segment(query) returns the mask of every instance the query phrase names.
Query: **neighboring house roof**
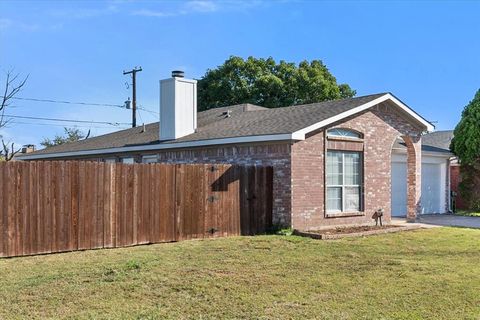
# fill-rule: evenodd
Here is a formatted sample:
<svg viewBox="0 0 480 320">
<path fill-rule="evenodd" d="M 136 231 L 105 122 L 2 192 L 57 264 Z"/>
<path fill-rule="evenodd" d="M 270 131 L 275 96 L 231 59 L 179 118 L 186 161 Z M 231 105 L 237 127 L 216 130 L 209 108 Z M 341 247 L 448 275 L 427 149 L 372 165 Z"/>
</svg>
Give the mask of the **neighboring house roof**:
<svg viewBox="0 0 480 320">
<path fill-rule="evenodd" d="M 330 124 L 368 109 L 373 106 L 388 100 L 428 131 L 433 129 L 432 125 L 390 93 L 381 93 L 360 97 L 287 107 L 269 109 L 249 104 L 244 104 L 207 110 L 197 114 L 197 132 L 175 140 L 159 141 L 159 123 L 152 123 L 145 126 L 145 132 L 142 126 L 95 137 L 80 141 L 52 147 L 40 150 L 21 157 L 23 159 L 29 159 L 66 156 L 121 152 L 211 145 L 220 144 L 282 140 L 304 140 L 306 134 Z M 225 114 L 230 110 L 230 118 Z"/>
<path fill-rule="evenodd" d="M 422 136 L 422 151 L 425 152 L 440 153 L 451 154 L 450 148 L 450 144 L 453 137 L 453 130 L 447 130 L 443 131 L 438 131 L 429 133 Z M 404 142 L 398 138 L 393 147 L 394 149 L 401 150 L 405 150 L 406 146 Z"/>
</svg>

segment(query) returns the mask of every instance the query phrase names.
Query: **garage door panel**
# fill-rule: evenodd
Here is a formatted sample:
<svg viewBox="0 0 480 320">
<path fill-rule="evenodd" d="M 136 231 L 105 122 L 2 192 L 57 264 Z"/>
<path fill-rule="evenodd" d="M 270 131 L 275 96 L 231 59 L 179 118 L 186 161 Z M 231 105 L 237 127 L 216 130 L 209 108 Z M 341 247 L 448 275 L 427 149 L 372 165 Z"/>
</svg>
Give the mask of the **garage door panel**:
<svg viewBox="0 0 480 320">
<path fill-rule="evenodd" d="M 438 164 L 431 164 L 424 163 L 422 166 L 422 194 L 421 198 L 422 210 L 422 214 L 433 213 L 438 213 L 442 212 L 440 207 L 441 199 L 441 187 L 442 185 L 441 180 L 442 166 Z"/>
<path fill-rule="evenodd" d="M 407 168 L 406 163 L 396 162 L 392 162 L 392 188 L 391 193 L 392 212 L 392 216 L 405 216 L 407 211 Z"/>
<path fill-rule="evenodd" d="M 444 213 L 443 203 L 445 202 L 445 165 L 440 163 L 428 163 L 422 162 L 422 194 L 421 201 L 422 207 L 421 214 L 436 213 Z M 392 212 L 392 216 L 405 216 L 407 211 L 407 164 L 404 162 L 392 162 L 392 192 L 391 196 Z"/>
</svg>

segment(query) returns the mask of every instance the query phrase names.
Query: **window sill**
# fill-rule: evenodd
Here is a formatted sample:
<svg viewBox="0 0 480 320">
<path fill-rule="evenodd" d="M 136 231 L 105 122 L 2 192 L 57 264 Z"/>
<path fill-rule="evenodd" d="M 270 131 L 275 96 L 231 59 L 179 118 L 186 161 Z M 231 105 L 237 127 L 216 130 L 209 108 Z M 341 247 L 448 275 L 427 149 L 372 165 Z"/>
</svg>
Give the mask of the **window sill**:
<svg viewBox="0 0 480 320">
<path fill-rule="evenodd" d="M 347 217 L 361 216 L 365 216 L 365 212 L 361 211 L 355 211 L 351 212 L 334 212 L 326 213 L 325 216 L 327 218 Z"/>
</svg>

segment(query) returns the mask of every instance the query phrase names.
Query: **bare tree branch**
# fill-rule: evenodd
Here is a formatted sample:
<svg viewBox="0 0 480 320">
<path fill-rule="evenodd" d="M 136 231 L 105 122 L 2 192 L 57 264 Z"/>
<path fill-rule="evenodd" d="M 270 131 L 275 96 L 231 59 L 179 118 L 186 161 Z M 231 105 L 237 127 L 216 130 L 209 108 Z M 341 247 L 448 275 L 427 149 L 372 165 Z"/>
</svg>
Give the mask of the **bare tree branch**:
<svg viewBox="0 0 480 320">
<path fill-rule="evenodd" d="M 1 141 L 2 143 L 3 150 L 0 151 L 0 158 L 5 161 L 11 161 L 16 154 L 21 150 L 20 148 L 16 150 L 13 142 L 10 146 L 8 142 L 6 143 L 3 138 Z"/>
<path fill-rule="evenodd" d="M 10 120 L 6 120 L 4 116 L 6 108 L 9 106 L 11 100 L 16 94 L 20 92 L 25 85 L 28 79 L 29 75 L 28 75 L 22 80 L 17 84 L 16 84 L 19 74 L 13 74 L 13 70 L 6 71 L 5 89 L 1 100 L 0 107 L 0 128 L 4 127 L 8 124 Z"/>
</svg>

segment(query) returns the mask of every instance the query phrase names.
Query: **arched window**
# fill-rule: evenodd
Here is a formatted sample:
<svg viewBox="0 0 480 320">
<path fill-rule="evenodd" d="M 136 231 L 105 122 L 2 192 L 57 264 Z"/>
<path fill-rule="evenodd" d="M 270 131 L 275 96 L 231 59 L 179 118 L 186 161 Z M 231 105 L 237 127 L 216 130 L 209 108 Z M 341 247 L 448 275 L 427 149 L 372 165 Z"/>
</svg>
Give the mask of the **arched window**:
<svg viewBox="0 0 480 320">
<path fill-rule="evenodd" d="M 327 136 L 331 137 L 356 138 L 362 138 L 362 135 L 358 132 L 353 130 L 341 128 L 334 128 L 327 131 Z"/>
</svg>

